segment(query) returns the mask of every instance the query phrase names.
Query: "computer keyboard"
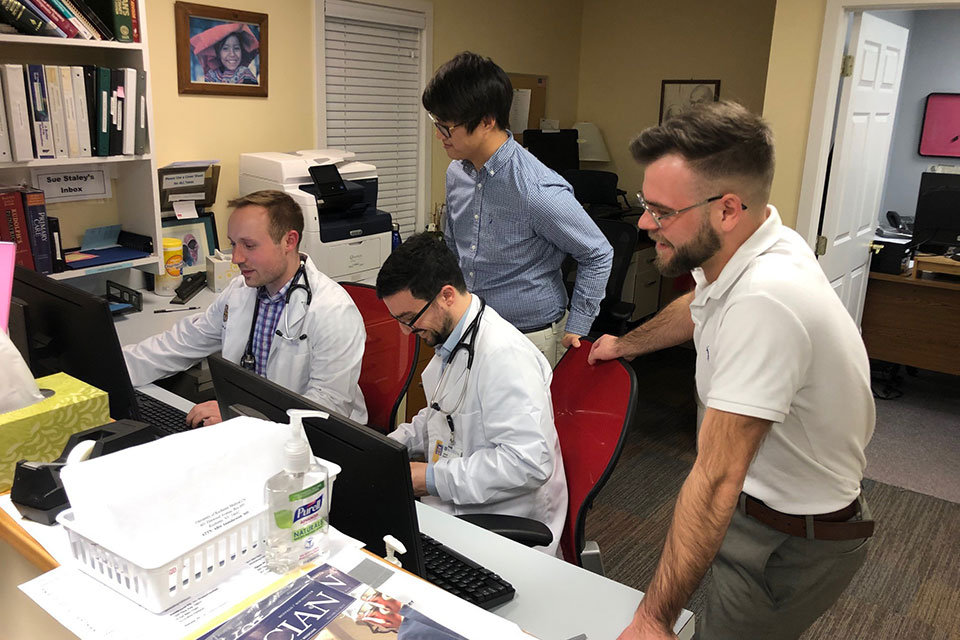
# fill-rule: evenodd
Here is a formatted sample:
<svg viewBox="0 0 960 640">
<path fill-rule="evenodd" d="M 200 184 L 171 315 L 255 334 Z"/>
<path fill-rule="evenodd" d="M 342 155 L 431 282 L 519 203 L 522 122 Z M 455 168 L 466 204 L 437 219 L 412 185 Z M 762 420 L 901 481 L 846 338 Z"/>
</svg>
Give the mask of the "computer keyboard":
<svg viewBox="0 0 960 640">
<path fill-rule="evenodd" d="M 137 403 L 140 413 L 140 419 L 152 426 L 164 435 L 169 435 L 187 430 L 186 419 L 187 413 L 149 395 L 135 389 Z"/>
<path fill-rule="evenodd" d="M 426 535 L 421 533 L 426 579 L 435 585 L 463 599 L 484 609 L 489 609 L 511 600 L 515 594 L 515 589 L 511 584 L 493 572 Z"/>
</svg>

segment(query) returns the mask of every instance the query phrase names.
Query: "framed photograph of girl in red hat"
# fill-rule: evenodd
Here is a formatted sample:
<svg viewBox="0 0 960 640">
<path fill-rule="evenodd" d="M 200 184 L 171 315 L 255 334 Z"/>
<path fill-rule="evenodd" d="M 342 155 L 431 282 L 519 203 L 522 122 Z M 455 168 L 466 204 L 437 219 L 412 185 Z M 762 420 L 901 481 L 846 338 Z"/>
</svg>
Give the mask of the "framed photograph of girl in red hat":
<svg viewBox="0 0 960 640">
<path fill-rule="evenodd" d="M 199 94 L 267 97 L 267 14 L 181 2 L 175 2 L 175 11 L 178 87 L 180 94 Z"/>
</svg>

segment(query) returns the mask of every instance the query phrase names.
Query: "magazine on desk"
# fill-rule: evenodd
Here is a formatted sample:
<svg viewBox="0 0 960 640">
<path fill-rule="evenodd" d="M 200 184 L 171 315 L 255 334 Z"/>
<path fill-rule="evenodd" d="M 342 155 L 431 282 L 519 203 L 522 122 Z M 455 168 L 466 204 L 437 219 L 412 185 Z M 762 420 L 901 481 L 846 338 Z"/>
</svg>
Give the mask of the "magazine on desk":
<svg viewBox="0 0 960 640">
<path fill-rule="evenodd" d="M 398 639 L 408 637 L 442 640 L 467 640 L 461 636 L 419 612 L 411 606 L 364 583 L 335 568 L 325 564 L 251 605 L 222 624 L 200 636 L 198 640 L 260 640 L 272 638 L 344 640 L 382 638 L 384 634 L 396 635 Z"/>
</svg>

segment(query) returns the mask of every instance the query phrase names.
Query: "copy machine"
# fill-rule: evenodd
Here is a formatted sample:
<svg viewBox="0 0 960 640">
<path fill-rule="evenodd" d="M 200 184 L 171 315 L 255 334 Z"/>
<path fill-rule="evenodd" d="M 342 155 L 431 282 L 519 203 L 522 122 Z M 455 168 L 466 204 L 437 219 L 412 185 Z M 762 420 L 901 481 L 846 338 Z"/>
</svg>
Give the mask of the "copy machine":
<svg viewBox="0 0 960 640">
<path fill-rule="evenodd" d="M 285 191 L 300 205 L 304 215 L 304 231 L 300 249 L 312 259 L 320 271 L 336 281 L 374 283 L 379 269 L 391 251 L 392 219 L 388 213 L 377 210 L 378 176 L 373 165 L 352 160 L 354 152 L 330 149 L 286 152 L 245 153 L 240 155 L 239 188 L 241 196 L 264 188 Z"/>
</svg>

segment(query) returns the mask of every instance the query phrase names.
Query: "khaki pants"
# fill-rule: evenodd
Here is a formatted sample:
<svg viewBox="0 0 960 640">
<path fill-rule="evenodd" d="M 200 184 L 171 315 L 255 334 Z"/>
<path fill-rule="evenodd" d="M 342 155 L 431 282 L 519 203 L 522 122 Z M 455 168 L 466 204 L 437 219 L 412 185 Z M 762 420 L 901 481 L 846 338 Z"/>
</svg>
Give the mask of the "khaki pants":
<svg viewBox="0 0 960 640">
<path fill-rule="evenodd" d="M 553 369 L 566 350 L 562 345 L 562 340 L 564 333 L 566 323 L 569 312 L 565 312 L 561 318 L 549 327 L 540 331 L 524 334 L 537 348 L 547 359 Z"/>
<path fill-rule="evenodd" d="M 783 640 L 797 638 L 835 602 L 864 562 L 870 542 L 870 538 L 839 541 L 811 540 L 780 533 L 737 510 L 711 568 L 712 581 L 708 588 L 705 611 L 696 636 L 699 640 L 717 640 L 757 638 Z M 863 499 L 861 515 L 853 518 L 870 519 L 870 511 Z"/>
</svg>

